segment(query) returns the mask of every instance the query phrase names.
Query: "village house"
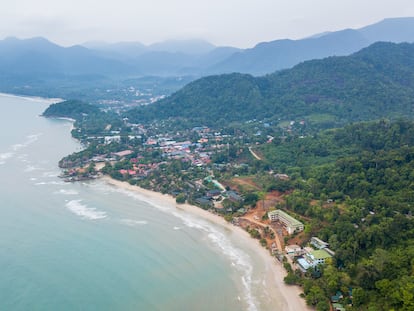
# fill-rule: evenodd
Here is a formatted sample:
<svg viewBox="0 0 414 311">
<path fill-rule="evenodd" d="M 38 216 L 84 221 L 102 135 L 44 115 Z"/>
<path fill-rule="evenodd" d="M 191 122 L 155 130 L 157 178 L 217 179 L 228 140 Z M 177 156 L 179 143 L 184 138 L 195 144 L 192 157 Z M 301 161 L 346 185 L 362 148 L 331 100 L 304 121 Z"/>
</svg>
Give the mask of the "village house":
<svg viewBox="0 0 414 311">
<path fill-rule="evenodd" d="M 221 191 L 217 189 L 213 189 L 211 190 L 210 190 L 206 192 L 206 196 L 211 198 L 216 199 L 221 195 Z"/>
<path fill-rule="evenodd" d="M 148 138 L 145 144 L 146 145 L 152 146 L 157 145 L 158 141 L 157 143 L 157 140 L 150 138 Z"/>
<path fill-rule="evenodd" d="M 289 180 L 289 176 L 286 174 L 278 174 L 280 173 L 274 175 L 275 179 L 284 181 Z"/>
<path fill-rule="evenodd" d="M 238 194 L 234 191 L 230 190 L 231 191 L 227 191 L 226 194 L 229 200 L 233 202 L 242 202 L 243 200 L 243 198 Z"/>
<path fill-rule="evenodd" d="M 113 142 L 120 142 L 121 140 L 121 136 L 117 135 L 115 136 L 105 136 L 104 138 L 104 142 L 105 144 L 109 144 Z"/>
<path fill-rule="evenodd" d="M 195 202 L 202 206 L 208 207 L 212 207 L 213 205 L 211 201 L 211 198 L 205 197 L 206 196 L 199 198 L 198 198 L 194 201 L 197 201 Z"/>
<path fill-rule="evenodd" d="M 310 241 L 310 244 L 314 246 L 315 248 L 319 249 L 323 249 L 328 247 L 329 245 L 329 243 L 325 242 L 320 239 L 316 237 L 312 237 Z"/>
<path fill-rule="evenodd" d="M 322 249 L 318 250 L 315 250 L 308 252 L 305 253 L 303 257 L 298 259 L 298 263 L 301 270 L 304 271 L 308 270 L 309 268 L 319 266 L 317 265 L 322 265 L 330 261 L 332 257 L 326 250 Z"/>
<path fill-rule="evenodd" d="M 118 171 L 121 172 L 119 173 L 125 176 L 134 176 L 138 173 L 134 170 L 130 170 L 122 169 Z"/>
<path fill-rule="evenodd" d="M 285 247 L 285 251 L 287 255 L 294 256 L 292 257 L 302 255 L 303 252 L 302 248 L 298 245 L 294 244 L 292 245 L 288 245 Z"/>
<path fill-rule="evenodd" d="M 310 243 L 313 246 L 318 249 L 322 249 L 324 250 L 332 256 L 336 255 L 335 254 L 335 252 L 328 248 L 330 244 L 316 237 L 312 237 Z"/>
</svg>

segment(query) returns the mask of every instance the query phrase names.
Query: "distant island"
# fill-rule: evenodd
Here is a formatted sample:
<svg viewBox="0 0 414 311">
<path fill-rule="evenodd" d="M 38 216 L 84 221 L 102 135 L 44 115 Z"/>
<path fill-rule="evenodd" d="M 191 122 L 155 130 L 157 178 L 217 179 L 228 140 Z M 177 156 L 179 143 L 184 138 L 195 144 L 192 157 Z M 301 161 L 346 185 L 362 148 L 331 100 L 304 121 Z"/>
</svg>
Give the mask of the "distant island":
<svg viewBox="0 0 414 311">
<path fill-rule="evenodd" d="M 414 227 L 413 185 L 414 151 L 413 91 L 414 87 L 414 44 L 377 43 L 352 55 L 305 62 L 293 68 L 259 78 L 238 74 L 211 76 L 193 82 L 171 96 L 152 104 L 119 113 L 83 101 L 73 100 L 51 105 L 43 114 L 47 117 L 69 117 L 75 119 L 72 135 L 85 145 L 85 149 L 64 158 L 58 163 L 67 178 L 92 177 L 100 174 L 144 188 L 173 196 L 178 204 L 187 202 L 222 216 L 228 221 L 243 228 L 281 262 L 287 272 L 284 282 L 301 286 L 307 304 L 319 310 L 411 310 L 414 305 L 413 289 Z"/>
</svg>

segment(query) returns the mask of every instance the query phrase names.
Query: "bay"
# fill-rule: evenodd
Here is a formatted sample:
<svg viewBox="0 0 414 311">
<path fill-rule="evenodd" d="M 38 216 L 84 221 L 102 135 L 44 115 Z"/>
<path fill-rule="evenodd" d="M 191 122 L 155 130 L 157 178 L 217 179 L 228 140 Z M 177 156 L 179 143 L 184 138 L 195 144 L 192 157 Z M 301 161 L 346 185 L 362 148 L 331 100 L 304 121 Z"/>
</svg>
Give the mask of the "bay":
<svg viewBox="0 0 414 311">
<path fill-rule="evenodd" d="M 70 135 L 71 121 L 48 119 L 39 116 L 51 101 L 10 96 L 2 94 L 0 98 L 0 128 L 1 132 L 0 155 L 0 310 L 271 310 L 272 306 L 263 302 L 265 289 L 260 276 L 265 273 L 251 251 L 238 244 L 238 238 L 231 232 L 215 224 L 188 214 L 146 202 L 133 193 L 107 184 L 103 181 L 65 183 L 58 177 L 60 171 L 57 165 L 60 158 L 82 148 Z"/>
</svg>

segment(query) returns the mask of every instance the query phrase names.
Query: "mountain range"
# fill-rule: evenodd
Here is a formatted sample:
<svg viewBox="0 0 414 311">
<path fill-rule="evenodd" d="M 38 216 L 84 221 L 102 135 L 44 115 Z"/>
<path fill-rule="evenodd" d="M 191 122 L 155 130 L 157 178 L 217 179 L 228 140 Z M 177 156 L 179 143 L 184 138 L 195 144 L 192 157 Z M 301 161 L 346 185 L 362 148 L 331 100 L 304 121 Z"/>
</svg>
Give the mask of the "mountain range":
<svg viewBox="0 0 414 311">
<path fill-rule="evenodd" d="M 41 37 L 22 40 L 10 37 L 0 41 L 0 71 L 2 75 L 7 75 L 27 77 L 56 77 L 68 75 L 84 75 L 88 74 L 101 75 L 108 75 L 132 73 L 137 71 L 131 71 L 127 64 L 114 59 L 107 58 L 99 56 L 93 51 L 78 45 L 66 48 L 57 45 Z"/>
<path fill-rule="evenodd" d="M 126 77 L 152 75 L 169 76 L 186 75 L 203 76 L 211 74 L 216 74 L 237 72 L 258 75 L 272 73 L 277 70 L 289 68 L 301 62 L 312 59 L 318 59 L 330 56 L 348 55 L 377 41 L 404 42 L 414 42 L 414 18 L 393 18 L 356 30 L 350 29 L 322 34 L 299 40 L 278 40 L 260 43 L 250 49 L 239 49 L 232 47 L 217 47 L 203 40 L 165 41 L 147 46 L 137 42 L 125 42 L 109 44 L 101 42 L 90 42 L 70 47 L 61 47 L 43 38 L 35 38 L 22 40 L 15 38 L 8 38 L 0 41 L 0 72 L 3 77 L 20 77 L 25 79 L 76 76 L 85 75 L 114 77 L 121 76 Z"/>
<path fill-rule="evenodd" d="M 295 120 L 304 120 L 308 124 L 315 124 L 319 127 L 330 127 L 358 121 L 385 118 L 414 117 L 414 44 L 378 42 L 349 56 L 336 56 L 318 60 L 306 61 L 290 69 L 283 70 L 260 77 L 238 73 L 209 76 L 192 82 L 174 94 L 149 106 L 137 108 L 129 112 L 127 116 L 135 123 L 148 122 L 159 120 L 178 120 L 188 126 L 197 126 L 204 125 L 216 127 L 224 124 L 246 122 L 254 119 L 268 123 Z"/>
<path fill-rule="evenodd" d="M 229 73 L 234 72 L 249 73 L 255 75 L 261 75 L 273 72 L 277 70 L 289 68 L 303 61 L 314 59 L 319 59 L 330 56 L 341 56 L 348 55 L 370 45 L 375 42 L 381 41 L 398 43 L 403 42 L 414 42 L 414 18 L 392 18 L 358 29 L 348 29 L 335 32 L 330 32 L 299 40 L 279 40 L 268 42 L 259 43 L 253 48 L 240 51 L 223 60 L 211 68 L 214 73 Z"/>
</svg>

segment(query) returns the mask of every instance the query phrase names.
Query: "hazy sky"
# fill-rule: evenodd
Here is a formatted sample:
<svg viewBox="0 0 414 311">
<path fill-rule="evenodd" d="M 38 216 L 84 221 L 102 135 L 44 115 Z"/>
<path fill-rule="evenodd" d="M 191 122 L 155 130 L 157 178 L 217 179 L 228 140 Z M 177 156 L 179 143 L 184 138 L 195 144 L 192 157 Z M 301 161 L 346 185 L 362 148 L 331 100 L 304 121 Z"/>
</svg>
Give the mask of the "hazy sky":
<svg viewBox="0 0 414 311">
<path fill-rule="evenodd" d="M 0 12 L 0 38 L 11 36 L 22 38 L 43 36 L 59 44 L 70 45 L 92 40 L 115 42 L 116 41 L 139 41 L 147 44 L 168 39 L 202 38 L 218 45 L 230 45 L 240 47 L 250 47 L 259 42 L 285 38 L 297 39 L 317 33 L 348 28 L 358 28 L 381 20 L 388 17 L 414 16 L 414 0 L 408 0 L 144 0 L 25 0 L 2 0 Z"/>
</svg>

